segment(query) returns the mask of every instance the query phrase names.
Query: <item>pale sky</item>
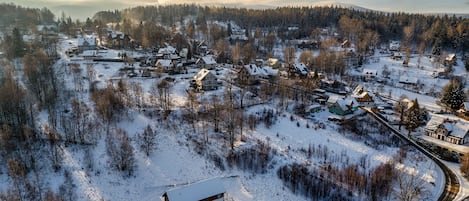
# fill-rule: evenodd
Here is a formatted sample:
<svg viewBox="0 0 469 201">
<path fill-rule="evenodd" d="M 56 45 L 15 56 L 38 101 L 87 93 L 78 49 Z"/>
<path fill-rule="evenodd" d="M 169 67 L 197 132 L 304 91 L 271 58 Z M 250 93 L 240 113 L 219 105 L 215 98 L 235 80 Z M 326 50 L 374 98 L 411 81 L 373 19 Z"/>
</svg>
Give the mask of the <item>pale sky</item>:
<svg viewBox="0 0 469 201">
<path fill-rule="evenodd" d="M 131 7 L 141 5 L 150 5 L 176 3 L 194 3 L 204 5 L 221 5 L 233 7 L 245 7 L 262 8 L 283 6 L 292 5 L 309 5 L 324 4 L 324 2 L 337 2 L 351 4 L 358 6 L 375 10 L 396 12 L 399 11 L 417 13 L 450 13 L 469 14 L 469 0 L 338 0 L 334 1 L 330 0 L 233 0 L 199 0 L 195 1 L 187 0 L 0 0 L 0 3 L 14 3 L 18 5 L 30 7 L 47 7 L 53 11 L 57 16 L 63 11 L 74 18 L 78 18 L 83 19 L 87 17 L 92 17 L 95 12 L 102 10 L 111 10 Z"/>
</svg>

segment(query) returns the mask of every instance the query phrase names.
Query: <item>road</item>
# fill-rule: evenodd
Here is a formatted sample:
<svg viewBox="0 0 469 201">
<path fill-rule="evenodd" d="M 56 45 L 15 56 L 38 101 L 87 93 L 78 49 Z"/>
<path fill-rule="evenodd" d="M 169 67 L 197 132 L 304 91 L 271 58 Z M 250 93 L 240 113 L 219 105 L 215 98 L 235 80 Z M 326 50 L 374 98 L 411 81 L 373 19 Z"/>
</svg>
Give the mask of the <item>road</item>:
<svg viewBox="0 0 469 201">
<path fill-rule="evenodd" d="M 388 122 L 376 114 L 370 109 L 365 107 L 360 108 L 365 111 L 376 119 L 381 123 L 393 131 L 394 134 L 402 140 L 408 143 L 413 146 L 435 162 L 439 166 L 443 172 L 445 177 L 445 187 L 442 193 L 438 199 L 438 201 L 451 201 L 456 199 L 460 190 L 460 182 L 458 178 L 454 172 L 442 161 L 435 155 L 422 147 L 414 141 L 389 124 Z"/>
</svg>

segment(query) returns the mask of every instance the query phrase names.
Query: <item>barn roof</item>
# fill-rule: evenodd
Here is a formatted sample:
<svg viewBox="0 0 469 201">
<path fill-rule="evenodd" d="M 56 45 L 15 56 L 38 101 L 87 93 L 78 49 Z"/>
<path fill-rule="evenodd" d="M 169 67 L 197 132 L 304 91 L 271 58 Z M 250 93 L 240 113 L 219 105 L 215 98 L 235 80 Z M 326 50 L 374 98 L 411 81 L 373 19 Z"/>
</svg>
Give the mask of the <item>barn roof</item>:
<svg viewBox="0 0 469 201">
<path fill-rule="evenodd" d="M 167 196 L 168 200 L 173 201 L 181 201 L 202 200 L 209 197 L 216 195 L 225 193 L 225 189 L 220 179 L 215 177 L 214 179 L 210 179 L 194 183 L 180 187 L 174 188 L 167 191 L 165 193 L 163 196 Z"/>
</svg>

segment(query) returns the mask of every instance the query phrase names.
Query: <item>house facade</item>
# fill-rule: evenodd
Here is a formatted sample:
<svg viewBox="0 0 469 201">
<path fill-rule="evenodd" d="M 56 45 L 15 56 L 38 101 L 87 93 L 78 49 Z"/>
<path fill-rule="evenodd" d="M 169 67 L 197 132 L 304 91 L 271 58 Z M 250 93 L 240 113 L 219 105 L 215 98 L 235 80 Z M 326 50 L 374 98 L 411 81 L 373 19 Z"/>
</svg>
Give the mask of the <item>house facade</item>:
<svg viewBox="0 0 469 201">
<path fill-rule="evenodd" d="M 330 113 L 343 116 L 345 115 L 352 114 L 358 109 L 358 103 L 353 98 L 349 98 L 345 99 L 337 96 L 331 96 L 327 102 L 327 105 Z"/>
<path fill-rule="evenodd" d="M 206 69 L 212 70 L 215 69 L 217 63 L 211 54 L 206 56 L 202 57 L 197 60 L 196 63 L 201 69 L 205 68 Z"/>
<path fill-rule="evenodd" d="M 218 80 L 216 76 L 207 69 L 202 69 L 194 76 L 194 80 L 196 85 L 196 89 L 199 90 L 207 91 L 210 90 L 216 90 L 219 86 Z"/>
<path fill-rule="evenodd" d="M 238 73 L 238 81 L 244 84 L 248 84 L 250 85 L 259 83 L 259 79 L 267 79 L 278 76 L 278 70 L 276 70 L 271 67 L 266 66 L 264 67 L 259 67 L 255 64 L 249 64 L 243 66 Z"/>
<path fill-rule="evenodd" d="M 434 115 L 427 124 L 425 128 L 425 134 L 431 137 L 444 141 L 454 144 L 460 145 L 469 142 L 469 122 L 464 121 L 460 119 L 455 118 L 451 118 L 440 116 Z"/>
<path fill-rule="evenodd" d="M 77 47 L 79 51 L 95 50 L 97 49 L 97 45 L 96 38 L 94 37 L 82 37 L 78 39 Z"/>
</svg>

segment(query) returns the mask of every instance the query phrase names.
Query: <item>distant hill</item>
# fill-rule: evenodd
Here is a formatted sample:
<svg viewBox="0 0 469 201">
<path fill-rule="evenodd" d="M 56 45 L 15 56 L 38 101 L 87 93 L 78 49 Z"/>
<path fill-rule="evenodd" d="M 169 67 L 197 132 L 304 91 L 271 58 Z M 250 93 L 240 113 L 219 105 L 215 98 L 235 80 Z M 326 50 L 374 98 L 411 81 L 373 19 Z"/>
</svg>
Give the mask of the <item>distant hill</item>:
<svg viewBox="0 0 469 201">
<path fill-rule="evenodd" d="M 318 1 L 316 2 L 311 3 L 313 4 L 309 4 L 313 7 L 335 7 L 352 9 L 358 11 L 364 11 L 362 12 L 369 11 L 376 11 L 374 10 L 363 7 L 358 6 L 353 4 L 343 3 L 335 1 Z"/>
</svg>

